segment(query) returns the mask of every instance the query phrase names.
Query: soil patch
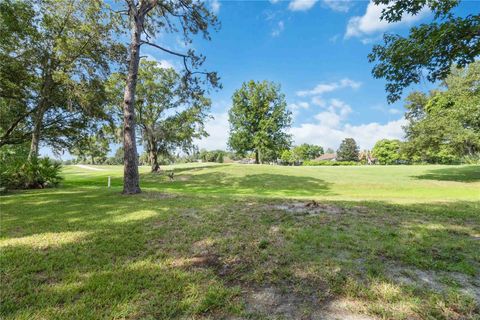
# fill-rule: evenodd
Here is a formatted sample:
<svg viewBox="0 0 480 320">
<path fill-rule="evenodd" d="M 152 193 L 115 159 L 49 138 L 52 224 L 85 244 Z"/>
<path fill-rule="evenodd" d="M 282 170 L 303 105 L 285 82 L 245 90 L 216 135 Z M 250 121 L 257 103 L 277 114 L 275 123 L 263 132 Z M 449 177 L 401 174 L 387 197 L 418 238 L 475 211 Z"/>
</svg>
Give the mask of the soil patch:
<svg viewBox="0 0 480 320">
<path fill-rule="evenodd" d="M 297 215 L 317 215 L 326 214 L 330 215 L 351 214 L 364 214 L 368 212 L 368 208 L 359 206 L 348 208 L 338 206 L 330 204 L 320 203 L 314 200 L 304 202 L 306 201 L 297 201 L 279 204 L 271 205 L 270 204 L 269 209 L 273 209 L 285 211 L 292 214 Z"/>
<path fill-rule="evenodd" d="M 467 294 L 473 297 L 480 306 L 480 277 L 473 277 L 457 272 L 438 272 L 429 270 L 425 270 L 397 267 L 390 267 L 388 276 L 394 281 L 398 282 L 404 285 L 410 285 L 423 287 L 433 291 L 440 292 L 447 291 L 450 286 L 446 284 L 446 282 L 455 283 L 460 292 Z"/>
<path fill-rule="evenodd" d="M 355 303 L 344 300 L 339 300 L 321 301 L 315 295 L 307 296 L 297 293 L 292 290 L 281 290 L 272 286 L 265 287 L 247 290 L 245 292 L 246 312 L 254 318 L 259 317 L 264 317 L 268 319 L 294 319 L 317 320 L 374 320 L 375 318 L 355 312 Z"/>
</svg>

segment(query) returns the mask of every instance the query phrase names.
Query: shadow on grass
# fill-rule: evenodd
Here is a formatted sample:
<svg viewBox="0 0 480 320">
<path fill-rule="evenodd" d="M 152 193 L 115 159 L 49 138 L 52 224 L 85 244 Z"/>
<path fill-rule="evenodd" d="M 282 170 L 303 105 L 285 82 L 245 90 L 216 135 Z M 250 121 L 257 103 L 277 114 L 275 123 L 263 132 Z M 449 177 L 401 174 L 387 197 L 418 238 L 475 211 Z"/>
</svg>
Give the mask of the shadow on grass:
<svg viewBox="0 0 480 320">
<path fill-rule="evenodd" d="M 414 177 L 418 179 L 429 180 L 449 181 L 464 182 L 476 182 L 480 181 L 480 165 L 470 165 L 468 166 L 447 168 L 430 170 L 425 174 L 418 176 Z"/>
<path fill-rule="evenodd" d="M 163 189 L 171 191 L 217 194 L 240 195 L 247 195 L 298 196 L 311 196 L 330 195 L 334 194 L 330 191 L 330 184 L 321 179 L 309 177 L 283 175 L 281 174 L 258 174 L 248 175 L 240 177 L 221 172 L 214 172 L 194 174 L 187 173 L 175 176 L 175 182 L 169 182 L 160 178 L 156 175 L 148 174 L 142 175 L 142 187 Z"/>
<path fill-rule="evenodd" d="M 220 319 L 242 315 L 242 297 L 239 288 L 246 292 L 256 287 L 287 285 L 288 292 L 302 292 L 312 304 L 305 307 L 321 306 L 336 296 L 351 296 L 373 307 L 366 311 L 388 318 L 397 318 L 396 305 L 420 303 L 405 318 L 443 318 L 435 306 L 442 310 L 454 310 L 466 319 L 479 309 L 426 290 L 412 289 L 395 280 L 387 280 L 384 273 L 394 264 L 414 269 L 454 272 L 470 275 L 480 269 L 480 262 L 477 255 L 478 241 L 475 237 L 480 231 L 479 202 L 460 202 L 444 204 L 397 205 L 378 202 L 329 202 L 330 205 L 344 208 L 364 206 L 365 210 L 353 209 L 340 214 L 324 214 L 317 216 L 300 216 L 271 207 L 279 200 L 237 196 L 225 197 L 207 194 L 203 196 L 187 194 L 164 198 L 161 193 L 152 192 L 128 197 L 113 191 L 59 189 L 43 190 L 6 196 L 2 200 L 0 275 L 2 285 L 0 315 L 3 319 L 18 318 L 152 318 L 157 319 L 214 318 Z M 216 180 L 225 191 L 232 187 L 261 193 L 260 184 L 287 193 L 302 186 L 325 191 L 324 184 L 316 179 L 300 178 L 291 185 L 284 185 L 285 177 L 277 175 L 256 175 L 238 179 L 217 175 L 200 175 L 182 183 L 195 190 L 203 190 Z M 300 311 L 295 311 L 292 318 L 300 318 Z"/>
</svg>

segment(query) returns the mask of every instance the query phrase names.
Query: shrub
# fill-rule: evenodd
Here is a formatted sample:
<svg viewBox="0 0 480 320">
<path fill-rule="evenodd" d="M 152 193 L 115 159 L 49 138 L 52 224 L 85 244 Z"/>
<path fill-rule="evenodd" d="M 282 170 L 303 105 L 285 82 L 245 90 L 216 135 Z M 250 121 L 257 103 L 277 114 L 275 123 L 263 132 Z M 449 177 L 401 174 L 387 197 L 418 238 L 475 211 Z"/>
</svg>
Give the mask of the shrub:
<svg viewBox="0 0 480 320">
<path fill-rule="evenodd" d="M 60 175 L 61 167 L 61 163 L 47 158 L 38 158 L 30 161 L 16 161 L 8 163 L 3 162 L 2 165 L 0 175 L 0 186 L 10 189 L 27 189 L 51 187 L 57 186 L 61 182 L 62 178 Z"/>
<path fill-rule="evenodd" d="M 313 161 L 306 161 L 302 164 L 305 166 L 353 166 L 360 165 L 360 163 L 352 161 L 330 161 L 326 160 L 318 161 L 311 160 Z"/>
<path fill-rule="evenodd" d="M 480 164 L 480 153 L 476 153 L 478 154 L 468 155 L 463 157 L 462 159 L 462 163 L 467 164 Z"/>
</svg>

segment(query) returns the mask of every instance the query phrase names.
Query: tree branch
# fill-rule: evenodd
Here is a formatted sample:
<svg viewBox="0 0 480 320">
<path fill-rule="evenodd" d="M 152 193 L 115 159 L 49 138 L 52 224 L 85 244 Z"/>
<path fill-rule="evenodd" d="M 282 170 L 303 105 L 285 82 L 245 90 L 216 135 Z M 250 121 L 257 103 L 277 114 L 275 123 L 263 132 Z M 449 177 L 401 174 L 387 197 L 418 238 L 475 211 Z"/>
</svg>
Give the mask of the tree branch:
<svg viewBox="0 0 480 320">
<path fill-rule="evenodd" d="M 0 138 L 0 145 L 3 145 L 2 142 L 6 141 L 8 137 L 11 133 L 23 119 L 24 119 L 34 111 L 37 109 L 35 108 L 17 118 L 10 126 Z"/>
<path fill-rule="evenodd" d="M 141 44 L 146 44 L 154 47 L 171 54 L 177 56 L 185 58 L 187 58 L 190 56 L 180 53 L 176 52 L 158 45 L 150 42 L 149 41 L 141 40 Z"/>
<path fill-rule="evenodd" d="M 170 54 L 183 58 L 183 63 L 186 70 L 189 75 L 198 74 L 210 75 L 211 73 L 212 72 L 198 71 L 191 71 L 187 63 L 187 59 L 190 58 L 188 55 L 176 52 L 158 45 L 154 43 L 148 42 L 150 41 L 141 40 L 140 44 L 146 44 L 154 47 Z"/>
</svg>

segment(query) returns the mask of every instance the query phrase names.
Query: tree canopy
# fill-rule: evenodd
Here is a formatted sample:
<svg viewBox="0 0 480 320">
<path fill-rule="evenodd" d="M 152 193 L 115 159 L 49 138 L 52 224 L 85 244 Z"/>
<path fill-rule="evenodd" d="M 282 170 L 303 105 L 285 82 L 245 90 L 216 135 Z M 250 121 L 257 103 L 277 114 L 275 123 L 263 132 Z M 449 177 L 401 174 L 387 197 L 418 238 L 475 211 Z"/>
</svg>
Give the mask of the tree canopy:
<svg viewBox="0 0 480 320">
<path fill-rule="evenodd" d="M 356 142 L 353 138 L 345 138 L 341 143 L 337 151 L 337 159 L 341 161 L 358 161 L 359 159 L 359 148 Z"/>
<path fill-rule="evenodd" d="M 207 135 L 204 129 L 204 122 L 208 117 L 207 113 L 211 104 L 210 100 L 203 95 L 203 90 L 199 89 L 195 91 L 190 88 L 185 88 L 185 84 L 178 73 L 173 68 L 164 68 L 156 61 L 142 60 L 139 69 L 139 76 L 137 84 L 135 110 L 136 114 L 138 135 L 148 154 L 151 167 L 153 172 L 159 171 L 158 156 L 171 157 L 175 151 L 191 152 L 194 148 L 194 139 L 203 137 Z M 111 98 L 113 111 L 116 115 L 116 125 L 122 127 L 122 119 L 121 94 L 125 80 L 124 75 L 120 73 L 114 73 L 108 82 L 109 94 Z"/>
<path fill-rule="evenodd" d="M 408 36 L 405 37 L 397 34 L 385 34 L 383 38 L 383 45 L 375 45 L 369 57 L 370 62 L 376 62 L 372 72 L 374 77 L 387 79 L 386 89 L 389 101 L 393 102 L 401 98 L 402 91 L 409 85 L 419 83 L 425 74 L 427 79 L 432 82 L 445 79 L 453 66 L 464 67 L 473 62 L 480 54 L 480 14 L 476 12 L 463 17 L 453 15 L 453 10 L 458 4 L 460 0 L 410 0 L 406 1 L 386 0 L 373 0 L 378 5 L 385 5 L 380 18 L 390 23 L 399 22 L 406 14 L 415 15 L 426 9 L 430 10 L 434 16 L 434 21 L 411 28 Z"/>
<path fill-rule="evenodd" d="M 464 156 L 472 156 L 480 151 L 480 62 L 476 62 L 465 68 L 454 68 L 451 73 L 442 84 L 443 90 L 435 90 L 427 94 L 414 92 L 407 99 L 407 110 L 406 117 L 409 122 L 405 128 L 407 141 L 405 148 L 405 152 L 411 160 L 439 163 L 449 163 L 457 161 Z"/>
<path fill-rule="evenodd" d="M 0 145 L 23 143 L 30 139 L 30 158 L 37 158 L 40 143 L 44 142 L 54 149 L 70 148 L 80 133 L 93 127 L 93 120 L 108 118 L 103 109 L 105 98 L 103 85 L 112 65 L 121 60 L 123 49 L 113 38 L 114 23 L 103 2 L 80 0 L 75 1 L 59 0 L 46 0 L 39 3 L 27 1 L 7 1 L 0 2 L 1 9 L 0 28 L 2 35 L 0 42 L 0 115 L 2 120 L 0 124 Z"/>
<path fill-rule="evenodd" d="M 380 164 L 394 164 L 400 159 L 400 155 L 401 141 L 394 139 L 395 140 L 384 139 L 377 141 L 372 150 L 373 156 L 377 159 Z"/>
</svg>

